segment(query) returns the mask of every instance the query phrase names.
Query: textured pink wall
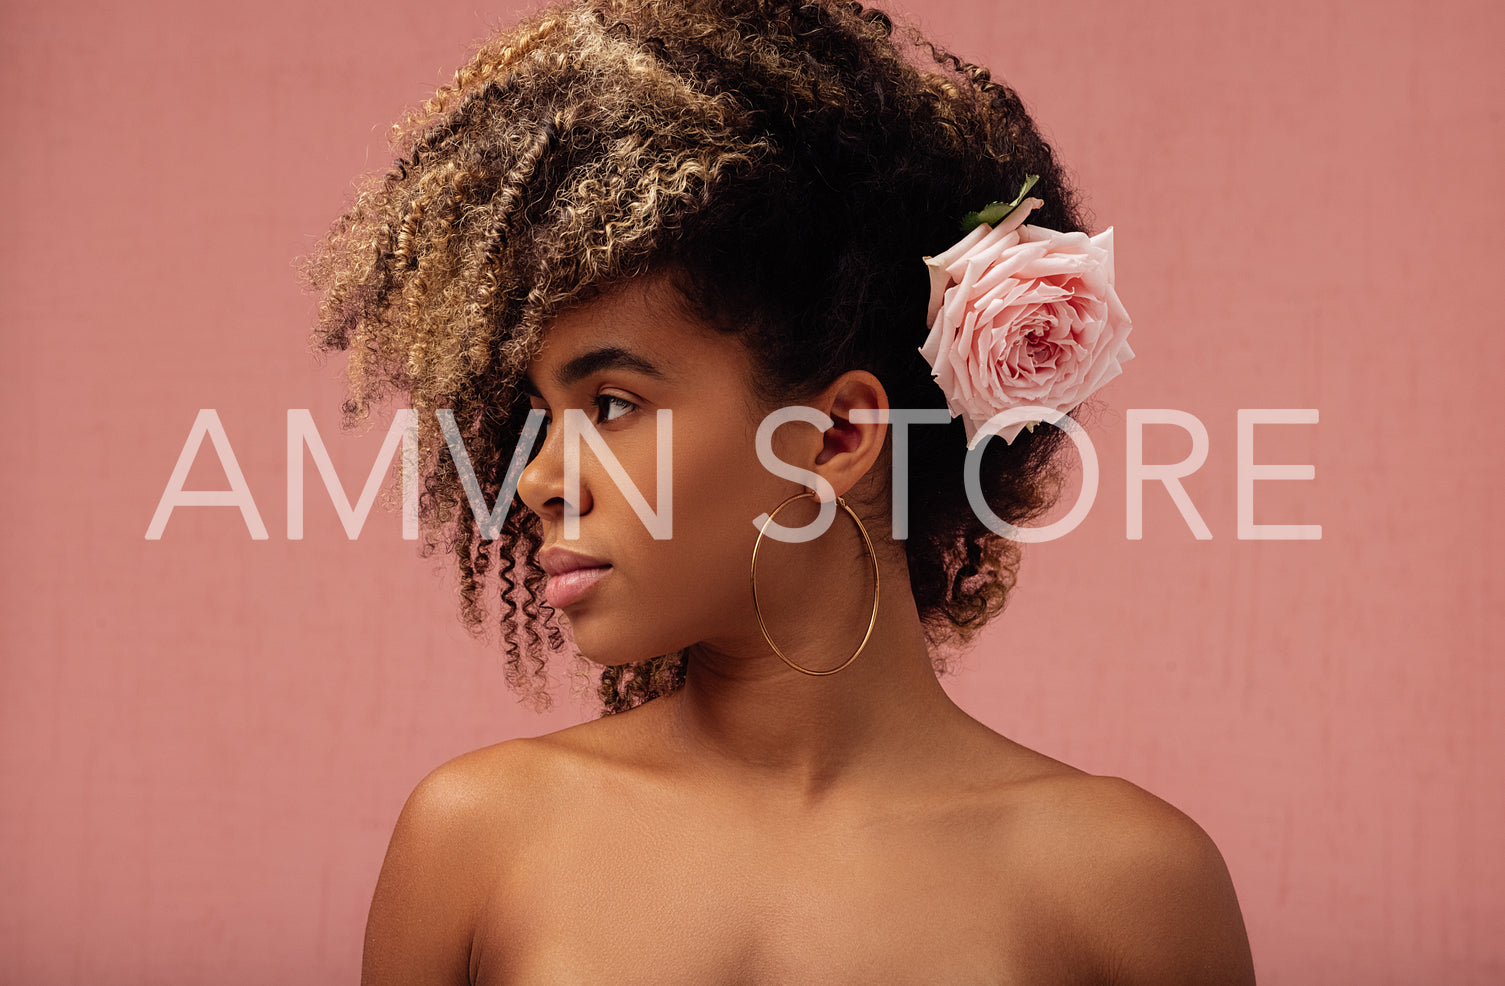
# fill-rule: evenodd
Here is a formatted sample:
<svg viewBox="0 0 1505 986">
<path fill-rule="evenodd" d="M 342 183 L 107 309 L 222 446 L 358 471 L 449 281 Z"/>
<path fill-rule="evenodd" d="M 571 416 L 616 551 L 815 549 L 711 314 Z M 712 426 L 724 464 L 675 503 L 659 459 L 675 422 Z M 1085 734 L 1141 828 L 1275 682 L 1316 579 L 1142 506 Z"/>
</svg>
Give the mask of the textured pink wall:
<svg viewBox="0 0 1505 986">
<path fill-rule="evenodd" d="M 1500 478 L 1504 336 L 1499 300 L 1503 7 L 1486 2 L 1042 3 L 913 2 L 924 24 L 1017 85 L 1079 174 L 1102 225 L 1116 225 L 1121 293 L 1135 317 L 1137 361 L 1105 393 L 1114 410 L 1094 425 L 1103 484 L 1088 522 L 1062 541 L 1030 547 L 1017 600 L 948 687 L 976 716 L 1019 740 L 1096 772 L 1122 774 L 1185 808 L 1220 842 L 1240 891 L 1264 984 L 1481 984 L 1505 981 L 1503 720 L 1501 527 L 1486 505 Z M 384 126 L 452 69 L 487 23 L 471 3 L 110 4 L 25 0 L 0 10 L 3 356 L 4 651 L 0 679 L 0 982 L 23 984 L 311 984 L 356 978 L 364 913 L 389 830 L 405 794 L 427 769 L 465 749 L 562 725 L 583 713 L 564 700 L 553 717 L 535 718 L 504 691 L 497 657 L 458 628 L 446 564 L 418 559 L 392 513 L 375 513 L 360 541 L 348 542 L 310 467 L 306 538 L 285 537 L 285 411 L 310 407 L 351 490 L 363 478 L 382 435 L 338 436 L 338 366 L 317 366 L 302 347 L 311 312 L 289 266 L 330 220 L 352 175 L 385 162 Z M 1125 538 L 1125 408 L 1188 410 L 1207 424 L 1209 458 L 1185 484 L 1214 537 L 1196 541 L 1161 488 L 1147 487 L 1143 540 Z M 143 536 L 198 408 L 217 408 L 271 537 L 253 541 L 233 510 L 180 509 L 159 541 Z M 1261 427 L 1257 461 L 1315 464 L 1315 481 L 1258 483 L 1259 522 L 1322 524 L 1321 541 L 1237 540 L 1237 409 L 1320 408 L 1319 425 Z M 1146 434 L 1150 462 L 1181 459 L 1188 440 L 1164 426 Z M 206 446 L 188 488 L 224 488 L 225 478 Z"/>
</svg>

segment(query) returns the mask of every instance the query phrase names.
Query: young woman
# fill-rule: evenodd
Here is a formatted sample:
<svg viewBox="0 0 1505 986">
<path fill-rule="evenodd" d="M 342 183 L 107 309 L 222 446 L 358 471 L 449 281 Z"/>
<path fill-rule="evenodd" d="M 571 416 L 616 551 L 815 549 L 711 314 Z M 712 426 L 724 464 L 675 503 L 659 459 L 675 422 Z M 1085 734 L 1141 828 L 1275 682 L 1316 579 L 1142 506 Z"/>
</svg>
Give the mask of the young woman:
<svg viewBox="0 0 1505 986">
<path fill-rule="evenodd" d="M 420 417 L 428 539 L 457 553 L 468 622 L 506 626 L 509 682 L 542 702 L 548 657 L 570 644 L 598 666 L 604 717 L 542 738 L 513 740 L 451 760 L 419 783 L 399 818 L 371 907 L 362 981 L 378 984 L 1252 983 L 1252 965 L 1236 897 L 1218 850 L 1189 818 L 1125 781 L 1089 775 L 1011 742 L 961 712 L 936 681 L 945 655 L 1002 610 L 1018 564 L 1017 544 L 1002 536 L 1050 506 L 1072 410 L 1128 360 L 1128 320 L 1112 286 L 1111 232 L 1086 236 L 1067 179 L 1013 91 L 914 34 L 902 42 L 885 14 L 836 0 L 591 0 L 545 11 L 490 42 L 397 131 L 397 165 L 367 185 L 308 268 L 324 296 L 319 345 L 350 352 L 351 420 L 389 393 L 403 393 Z"/>
</svg>

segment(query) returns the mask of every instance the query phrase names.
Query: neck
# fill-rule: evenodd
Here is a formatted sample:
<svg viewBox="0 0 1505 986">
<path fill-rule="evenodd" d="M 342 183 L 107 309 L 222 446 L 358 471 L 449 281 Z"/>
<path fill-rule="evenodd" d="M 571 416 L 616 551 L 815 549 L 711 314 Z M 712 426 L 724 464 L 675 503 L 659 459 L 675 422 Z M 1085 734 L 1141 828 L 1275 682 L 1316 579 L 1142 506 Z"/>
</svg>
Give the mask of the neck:
<svg viewBox="0 0 1505 986">
<path fill-rule="evenodd" d="M 789 667 L 772 650 L 754 625 L 751 639 L 715 646 L 705 643 L 691 650 L 684 687 L 663 699 L 673 735 L 687 762 L 706 763 L 719 773 L 755 783 L 760 791 L 776 790 L 809 804 L 846 785 L 891 782 L 904 770 L 923 770 L 937 751 L 975 722 L 955 705 L 937 681 L 905 572 L 884 573 L 884 591 L 871 637 L 853 662 L 835 674 L 812 676 Z M 789 633 L 793 621 L 779 620 L 791 643 L 780 648 L 805 667 L 835 667 L 861 642 L 871 611 L 871 590 L 864 600 L 859 590 L 832 601 L 834 609 L 854 616 L 833 627 L 819 612 Z"/>
</svg>

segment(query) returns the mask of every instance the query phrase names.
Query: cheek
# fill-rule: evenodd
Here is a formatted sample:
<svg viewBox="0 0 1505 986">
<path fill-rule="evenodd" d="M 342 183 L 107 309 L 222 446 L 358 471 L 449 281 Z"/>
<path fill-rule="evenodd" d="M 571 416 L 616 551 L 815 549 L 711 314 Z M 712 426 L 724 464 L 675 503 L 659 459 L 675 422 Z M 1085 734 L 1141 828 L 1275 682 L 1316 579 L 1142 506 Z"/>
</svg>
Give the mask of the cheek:
<svg viewBox="0 0 1505 986">
<path fill-rule="evenodd" d="M 751 551 L 751 538 L 756 532 L 752 519 L 777 503 L 782 481 L 771 475 L 758 459 L 754 442 L 755 431 L 728 420 L 712 427 L 686 428 L 684 436 L 676 435 L 674 467 L 675 537 L 704 542 L 708 547 L 720 545 Z"/>
<path fill-rule="evenodd" d="M 674 520 L 672 541 L 659 544 L 660 578 L 687 602 L 693 598 L 704 613 L 715 611 L 725 618 L 752 611 L 747 573 L 753 542 L 758 532 L 752 520 L 778 503 L 781 482 L 767 472 L 757 458 L 752 432 L 739 427 L 740 422 L 725 421 L 714 425 L 676 430 L 673 462 Z"/>
</svg>

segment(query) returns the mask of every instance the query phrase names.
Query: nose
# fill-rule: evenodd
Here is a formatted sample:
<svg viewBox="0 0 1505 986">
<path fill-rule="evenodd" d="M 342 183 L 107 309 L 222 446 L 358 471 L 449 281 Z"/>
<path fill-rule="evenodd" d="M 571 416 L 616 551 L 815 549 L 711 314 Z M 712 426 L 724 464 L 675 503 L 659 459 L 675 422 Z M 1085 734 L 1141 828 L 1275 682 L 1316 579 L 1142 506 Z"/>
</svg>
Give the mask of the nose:
<svg viewBox="0 0 1505 986">
<path fill-rule="evenodd" d="M 564 428 L 548 428 L 544 433 L 541 447 L 520 473 L 517 492 L 523 503 L 547 524 L 561 523 L 567 505 L 563 447 Z M 590 499 L 582 476 L 579 485 L 579 512 L 582 516 L 590 511 Z"/>
</svg>

